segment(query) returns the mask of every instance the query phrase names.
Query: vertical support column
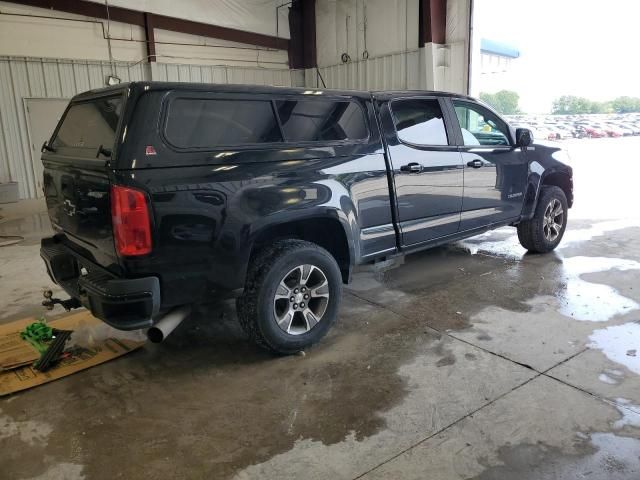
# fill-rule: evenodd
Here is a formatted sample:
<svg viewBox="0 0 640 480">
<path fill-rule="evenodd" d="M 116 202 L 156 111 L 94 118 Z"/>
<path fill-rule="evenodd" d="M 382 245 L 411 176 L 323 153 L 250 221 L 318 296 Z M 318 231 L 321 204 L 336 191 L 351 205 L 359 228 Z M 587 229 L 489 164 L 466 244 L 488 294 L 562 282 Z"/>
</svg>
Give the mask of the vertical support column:
<svg viewBox="0 0 640 480">
<path fill-rule="evenodd" d="M 316 34 L 315 0 L 293 0 L 289 12 L 290 39 L 289 46 L 289 64 L 290 68 L 312 68 L 317 65 Z"/>
<path fill-rule="evenodd" d="M 465 94 L 469 94 L 470 51 L 472 26 L 471 19 L 473 4 L 473 0 L 449 0 L 447 8 L 447 18 L 448 28 L 446 34 L 446 62 L 447 68 L 443 69 L 447 90 L 454 92 Z"/>
<path fill-rule="evenodd" d="M 447 0 L 420 0 L 419 7 L 419 46 L 422 47 L 428 43 L 446 44 L 446 22 Z"/>
<path fill-rule="evenodd" d="M 315 0 L 303 0 L 302 20 L 304 36 L 304 60 L 305 68 L 313 67 L 317 65 L 316 36 Z"/>
<path fill-rule="evenodd" d="M 444 71 L 446 63 L 446 53 L 444 45 L 446 44 L 446 30 L 447 0 L 419 0 L 419 15 L 418 42 L 420 54 L 420 70 L 421 74 L 420 87 L 429 90 L 445 90 Z"/>
<path fill-rule="evenodd" d="M 154 31 L 153 14 L 146 12 L 144 14 L 144 24 L 145 32 L 146 46 L 147 58 L 148 62 L 156 62 L 156 53 Z"/>
</svg>

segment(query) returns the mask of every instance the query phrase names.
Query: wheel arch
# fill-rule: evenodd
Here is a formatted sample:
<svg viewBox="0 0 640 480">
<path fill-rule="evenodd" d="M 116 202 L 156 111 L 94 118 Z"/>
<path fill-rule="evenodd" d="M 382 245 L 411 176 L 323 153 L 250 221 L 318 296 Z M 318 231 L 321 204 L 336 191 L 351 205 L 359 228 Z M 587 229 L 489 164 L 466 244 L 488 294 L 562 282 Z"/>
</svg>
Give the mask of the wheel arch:
<svg viewBox="0 0 640 480">
<path fill-rule="evenodd" d="M 535 161 L 531 163 L 521 218 L 521 220 L 528 220 L 533 217 L 539 200 L 542 188 L 546 186 L 556 186 L 562 189 L 565 194 L 569 208 L 573 205 L 573 188 L 572 171 L 564 169 L 551 167 L 545 169 L 539 162 Z"/>
<path fill-rule="evenodd" d="M 548 171 L 542 176 L 540 188 L 547 186 L 556 186 L 562 189 L 567 199 L 568 206 L 571 207 L 573 203 L 573 183 L 572 176 L 568 171 L 553 169 L 555 170 Z"/>
<path fill-rule="evenodd" d="M 349 283 L 352 270 L 357 254 L 357 243 L 354 238 L 346 218 L 342 219 L 336 211 L 329 214 L 308 216 L 284 219 L 276 222 L 271 222 L 255 232 L 252 239 L 251 246 L 250 261 L 265 246 L 282 239 L 296 239 L 308 241 L 317 244 L 329 252 L 334 258 L 339 266 L 344 283 Z"/>
</svg>

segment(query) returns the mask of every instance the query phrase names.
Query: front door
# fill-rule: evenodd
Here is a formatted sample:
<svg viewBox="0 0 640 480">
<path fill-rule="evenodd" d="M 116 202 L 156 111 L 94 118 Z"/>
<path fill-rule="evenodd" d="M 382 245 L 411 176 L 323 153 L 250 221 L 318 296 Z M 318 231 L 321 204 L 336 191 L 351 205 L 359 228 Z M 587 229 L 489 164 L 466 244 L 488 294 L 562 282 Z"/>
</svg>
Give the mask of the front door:
<svg viewBox="0 0 640 480">
<path fill-rule="evenodd" d="M 453 129 L 444 121 L 442 100 L 431 97 L 408 97 L 394 99 L 384 104 L 381 109 L 381 117 L 387 142 L 395 187 L 399 228 L 404 246 L 416 245 L 440 237 L 456 233 L 458 229 L 462 204 L 463 182 L 463 170 L 461 157 L 453 139 Z"/>
<path fill-rule="evenodd" d="M 469 230 L 517 218 L 521 214 L 527 182 L 528 167 L 525 152 L 520 148 L 515 146 L 506 123 L 488 109 L 476 103 L 460 100 L 451 100 L 460 128 L 461 137 L 460 148 L 464 170 L 464 189 L 460 230 Z"/>
</svg>

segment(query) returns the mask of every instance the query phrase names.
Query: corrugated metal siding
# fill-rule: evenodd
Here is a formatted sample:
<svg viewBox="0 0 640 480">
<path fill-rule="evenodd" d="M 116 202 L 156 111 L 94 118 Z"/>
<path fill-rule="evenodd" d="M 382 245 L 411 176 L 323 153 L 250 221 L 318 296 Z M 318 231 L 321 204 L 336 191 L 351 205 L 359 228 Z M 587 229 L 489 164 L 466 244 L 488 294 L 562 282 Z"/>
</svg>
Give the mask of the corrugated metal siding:
<svg viewBox="0 0 640 480">
<path fill-rule="evenodd" d="M 0 182 L 18 181 L 20 198 L 33 198 L 37 195 L 27 131 L 27 120 L 23 99 L 28 98 L 70 98 L 74 95 L 83 91 L 104 86 L 106 76 L 114 72 L 110 63 L 106 62 L 6 57 L 0 57 Z M 115 74 L 124 81 L 142 80 L 148 77 L 146 64 L 115 64 Z"/>
<path fill-rule="evenodd" d="M 0 57 L 0 183 L 17 180 L 21 198 L 36 198 L 36 189 L 27 130 L 27 121 L 23 98 L 70 98 L 80 92 L 105 86 L 105 78 L 114 72 L 124 82 L 132 81 L 157 80 L 211 83 L 229 83 L 295 86 L 304 86 L 304 72 L 293 70 L 274 70 L 259 68 L 198 65 L 150 64 L 115 63 L 114 67 L 108 62 L 12 57 Z"/>
<path fill-rule="evenodd" d="M 388 55 L 353 62 L 318 68 L 327 88 L 365 90 L 410 89 L 420 88 L 420 56 L 418 50 Z M 305 73 L 305 83 L 307 87 L 323 87 L 322 83 L 315 69 L 307 69 Z"/>
<path fill-rule="evenodd" d="M 284 69 L 274 69 L 211 65 L 192 65 L 156 63 L 151 66 L 154 80 L 163 81 L 191 82 L 202 83 L 245 84 L 288 86 L 303 86 L 303 71 Z"/>
</svg>

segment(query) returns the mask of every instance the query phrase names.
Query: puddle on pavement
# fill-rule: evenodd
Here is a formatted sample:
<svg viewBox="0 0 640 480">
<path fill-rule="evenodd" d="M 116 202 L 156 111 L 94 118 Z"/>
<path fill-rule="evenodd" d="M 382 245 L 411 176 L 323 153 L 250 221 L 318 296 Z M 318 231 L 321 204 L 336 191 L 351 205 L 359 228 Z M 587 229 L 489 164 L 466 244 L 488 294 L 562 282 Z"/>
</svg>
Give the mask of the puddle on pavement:
<svg viewBox="0 0 640 480">
<path fill-rule="evenodd" d="M 19 244 L 22 246 L 39 245 L 42 237 L 53 234 L 50 221 L 47 213 L 38 213 L 14 219 L 0 220 L 0 235 L 15 236 L 25 237 Z"/>
<path fill-rule="evenodd" d="M 443 250 L 443 254 L 425 255 L 396 269 L 376 274 L 366 272 L 357 275 L 353 287 L 349 287 L 354 294 L 385 306 L 409 318 L 420 317 L 430 326 L 441 331 L 460 330 L 469 327 L 473 316 L 488 307 L 497 307 L 516 312 L 531 311 L 532 301 L 553 296 L 556 300 L 552 308 L 562 315 L 575 320 L 595 322 L 609 321 L 616 316 L 636 311 L 640 306 L 636 301 L 619 293 L 617 289 L 606 284 L 610 275 L 619 279 L 619 272 L 632 272 L 640 270 L 640 262 L 617 258 L 579 256 L 564 258 L 556 252 L 544 256 L 526 255 L 518 261 L 492 256 L 470 256 L 459 249 L 452 248 Z M 598 274 L 597 281 L 604 277 L 603 284 L 590 280 L 590 274 Z"/>
<path fill-rule="evenodd" d="M 634 270 L 640 270 L 640 263 L 635 261 L 612 257 L 599 257 L 576 256 L 563 258 L 559 257 L 562 266 L 554 272 L 549 272 L 557 278 L 559 287 L 556 292 L 551 292 L 560 302 L 559 313 L 577 320 L 600 322 L 607 321 L 620 314 L 625 314 L 638 309 L 640 305 L 633 300 L 619 294 L 617 290 L 608 285 L 587 281 L 580 277 L 587 274 L 605 272 L 613 270 L 621 271 Z M 522 256 L 525 250 L 518 245 L 513 245 L 509 239 L 502 241 L 492 241 L 469 245 L 463 245 L 471 252 L 489 252 L 493 255 L 511 257 Z M 590 237 L 583 232 L 602 234 L 607 229 L 603 226 L 593 229 L 577 230 L 580 241 L 586 240 Z M 607 226 L 613 229 L 621 226 L 618 222 L 606 222 Z M 548 268 L 540 268 L 541 273 L 547 273 Z M 543 281 L 544 274 L 540 277 Z"/>
<path fill-rule="evenodd" d="M 586 228 L 567 229 L 559 247 L 560 249 L 565 248 L 575 243 L 588 241 L 596 237 L 602 236 L 610 232 L 635 227 L 640 227 L 640 219 L 621 219 L 598 222 L 593 224 Z"/>
<path fill-rule="evenodd" d="M 483 253 L 491 255 L 520 259 L 527 252 L 520 244 L 514 228 L 506 227 L 497 230 L 488 232 L 457 243 L 455 244 L 473 254 Z M 557 250 L 561 250 L 576 243 L 585 242 L 597 237 L 602 236 L 609 232 L 636 227 L 640 227 L 640 219 L 620 219 L 595 223 L 585 228 L 568 228 Z"/>
<path fill-rule="evenodd" d="M 626 426 L 636 428 L 640 428 L 640 405 L 633 404 L 632 401 L 624 398 L 616 398 L 616 407 L 622 416 L 619 420 L 615 421 L 613 425 L 614 429 L 622 429 Z"/>
<path fill-rule="evenodd" d="M 604 355 L 610 360 L 624 366 L 629 370 L 640 375 L 640 323 L 635 322 L 631 322 L 621 325 L 617 325 L 595 330 L 589 337 L 590 343 L 588 345 L 589 348 L 601 350 Z"/>
<path fill-rule="evenodd" d="M 472 255 L 475 255 L 483 253 L 500 257 L 507 257 L 519 259 L 527 252 L 519 243 L 517 235 L 512 227 L 508 227 L 494 231 L 490 231 L 485 233 L 456 243 L 457 246 L 467 251 Z"/>
<path fill-rule="evenodd" d="M 397 372 L 410 388 L 400 404 L 379 414 L 385 421 L 385 428 L 359 441 L 351 433 L 339 443 L 329 445 L 307 439 L 299 439 L 291 450 L 269 459 L 263 463 L 250 466 L 238 475 L 236 479 L 263 478 L 300 478 L 301 458 L 305 469 L 305 478 L 329 478 L 334 468 L 336 478 L 353 478 L 379 464 L 382 459 L 389 458 L 425 439 L 429 435 L 437 432 L 479 406 L 502 394 L 507 386 L 504 379 L 509 378 L 508 385 L 521 384 L 533 377 L 533 373 L 516 365 L 510 364 L 479 350 L 470 351 L 466 345 L 444 336 L 432 345 L 422 345 L 413 360 L 400 366 Z M 324 464 L 323 458 L 333 459 L 331 466 Z"/>
<path fill-rule="evenodd" d="M 408 319 L 415 320 L 441 331 L 469 327 L 468 319 L 473 309 L 481 309 L 486 303 L 495 302 L 519 309 L 519 301 L 512 301 L 511 296 L 517 294 L 518 287 L 512 290 L 514 273 L 509 269 L 516 264 L 514 260 L 487 256 L 473 257 L 461 249 L 454 246 L 445 246 L 424 251 L 406 257 L 404 265 L 379 272 L 359 272 L 354 275 L 354 282 L 346 288 L 354 295 L 390 309 Z M 503 289 L 508 289 L 506 296 Z"/>
<path fill-rule="evenodd" d="M 575 256 L 563 258 L 561 250 L 564 246 L 578 244 L 610 232 L 640 225 L 640 219 L 599 221 L 592 225 L 568 231 L 559 249 L 548 255 L 528 255 L 519 244 L 513 228 L 505 228 L 483 234 L 447 247 L 407 257 L 407 263 L 401 267 L 374 275 L 370 273 L 360 274 L 352 288 L 357 294 L 407 315 L 428 315 L 428 324 L 439 330 L 458 330 L 469 326 L 471 316 L 485 306 L 499 306 L 508 310 L 525 311 L 529 309 L 527 301 L 543 296 L 554 296 L 559 302 L 558 312 L 572 319 L 597 322 L 608 321 L 617 315 L 629 313 L 640 307 L 635 301 L 622 295 L 614 287 L 584 279 L 583 275 L 640 269 L 640 262 L 618 258 Z"/>
<path fill-rule="evenodd" d="M 611 385 L 616 385 L 620 383 L 624 378 L 624 373 L 622 370 L 614 369 L 604 369 L 604 371 L 598 375 L 598 379 L 602 382 Z"/>
<path fill-rule="evenodd" d="M 562 272 L 564 288 L 559 291 L 557 297 L 560 302 L 559 313 L 577 320 L 600 322 L 608 321 L 615 316 L 637 310 L 640 306 L 634 301 L 621 295 L 613 288 L 604 284 L 588 282 L 580 277 L 584 274 L 597 273 L 613 270 L 623 271 L 630 270 L 640 270 L 640 262 L 616 258 L 576 256 L 562 259 Z"/>
<path fill-rule="evenodd" d="M 499 449 L 498 454 L 500 465 L 490 466 L 473 480 L 517 479 L 522 480 L 571 480 L 579 478 L 617 480 L 627 480 L 640 477 L 640 440 L 616 435 L 612 433 L 594 433 L 590 435 L 577 435 L 574 444 L 575 453 L 567 453 L 556 447 L 549 446 L 542 443 L 506 446 Z"/>
</svg>

